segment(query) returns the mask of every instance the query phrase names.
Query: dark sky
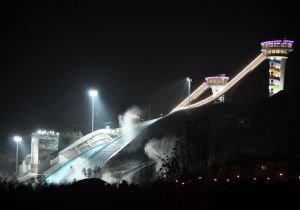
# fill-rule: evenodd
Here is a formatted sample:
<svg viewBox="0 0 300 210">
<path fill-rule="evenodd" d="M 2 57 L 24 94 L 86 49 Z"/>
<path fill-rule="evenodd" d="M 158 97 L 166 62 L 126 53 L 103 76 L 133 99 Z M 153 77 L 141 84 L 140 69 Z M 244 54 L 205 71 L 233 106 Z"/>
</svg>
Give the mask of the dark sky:
<svg viewBox="0 0 300 210">
<path fill-rule="evenodd" d="M 90 99 L 86 93 L 89 88 L 94 87 L 99 90 L 102 107 L 96 121 L 99 128 L 104 120 L 117 122 L 117 115 L 133 105 L 138 105 L 144 112 L 150 104 L 153 117 L 171 110 L 183 97 L 187 93 L 186 84 L 183 79 L 188 75 L 193 79 L 192 89 L 203 82 L 205 76 L 223 73 L 232 76 L 260 53 L 260 42 L 280 38 L 292 39 L 296 41 L 295 48 L 287 62 L 286 89 L 294 89 L 296 85 L 296 62 L 299 57 L 297 42 L 299 42 L 299 25 L 295 3 L 287 0 L 281 3 L 242 1 L 238 3 L 230 1 L 212 1 L 208 3 L 174 3 L 174 1 L 162 1 L 155 3 L 148 1 L 137 1 L 131 4 L 126 4 L 121 1 L 108 1 L 109 3 L 94 3 L 86 1 L 69 4 L 60 1 L 48 3 L 13 2 L 1 6 L 1 32 L 2 36 L 1 53 L 0 88 L 1 93 L 0 116 L 0 139 L 2 143 L 9 141 L 9 137 L 15 133 L 28 135 L 37 128 L 49 128 L 61 131 L 72 129 L 88 131 L 90 124 Z M 231 97 L 237 100 L 250 97 L 260 97 L 267 92 L 267 64 L 266 62 L 233 90 Z"/>
</svg>

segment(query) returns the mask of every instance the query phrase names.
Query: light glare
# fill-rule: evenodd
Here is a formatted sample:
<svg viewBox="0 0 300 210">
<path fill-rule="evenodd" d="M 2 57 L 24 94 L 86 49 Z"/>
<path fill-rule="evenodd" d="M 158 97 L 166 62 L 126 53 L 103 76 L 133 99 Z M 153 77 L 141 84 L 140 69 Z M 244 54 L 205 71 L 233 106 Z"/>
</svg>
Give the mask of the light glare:
<svg viewBox="0 0 300 210">
<path fill-rule="evenodd" d="M 98 95 L 98 91 L 96 90 L 90 90 L 89 93 L 90 96 L 95 97 Z"/>
<path fill-rule="evenodd" d="M 14 141 L 17 142 L 21 142 L 22 141 L 22 137 L 18 136 L 14 136 Z"/>
</svg>

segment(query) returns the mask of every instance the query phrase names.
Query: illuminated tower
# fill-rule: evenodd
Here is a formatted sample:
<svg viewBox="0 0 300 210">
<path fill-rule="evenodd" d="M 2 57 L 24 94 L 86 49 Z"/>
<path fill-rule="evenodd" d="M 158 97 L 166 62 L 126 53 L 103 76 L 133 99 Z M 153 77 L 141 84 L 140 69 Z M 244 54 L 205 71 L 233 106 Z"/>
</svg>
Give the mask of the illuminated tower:
<svg viewBox="0 0 300 210">
<path fill-rule="evenodd" d="M 285 70 L 286 60 L 288 57 L 288 53 L 292 51 L 293 50 L 292 46 L 294 41 L 288 40 L 275 40 L 273 41 L 269 41 L 263 42 L 261 43 L 262 49 L 261 51 L 266 55 L 269 60 L 269 96 L 271 96 L 284 89 L 284 82 Z"/>
<path fill-rule="evenodd" d="M 221 91 L 228 82 L 229 81 L 229 77 L 226 77 L 225 74 L 221 74 L 217 76 L 207 77 L 205 78 L 207 85 L 211 88 L 213 95 L 214 95 Z M 217 103 L 223 103 L 225 99 L 223 94 L 222 96 L 221 96 L 214 101 Z"/>
<path fill-rule="evenodd" d="M 53 131 L 38 130 L 37 132 L 33 133 L 32 132 L 31 147 L 31 172 L 36 174 L 40 174 L 44 171 L 50 167 L 50 161 L 52 157 L 51 154 L 58 150 L 59 133 L 57 133 Z"/>
</svg>

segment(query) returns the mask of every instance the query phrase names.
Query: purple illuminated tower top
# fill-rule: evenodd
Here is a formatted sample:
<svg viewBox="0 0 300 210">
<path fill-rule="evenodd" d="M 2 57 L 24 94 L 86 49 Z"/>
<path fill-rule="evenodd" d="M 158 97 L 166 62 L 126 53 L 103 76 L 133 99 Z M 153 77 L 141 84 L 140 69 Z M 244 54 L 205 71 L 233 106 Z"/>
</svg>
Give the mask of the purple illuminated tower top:
<svg viewBox="0 0 300 210">
<path fill-rule="evenodd" d="M 280 57 L 287 58 L 288 53 L 292 51 L 293 50 L 292 46 L 293 46 L 294 41 L 290 40 L 275 40 L 271 41 L 266 41 L 261 43 L 262 49 L 261 51 L 267 55 L 267 57 Z"/>
</svg>

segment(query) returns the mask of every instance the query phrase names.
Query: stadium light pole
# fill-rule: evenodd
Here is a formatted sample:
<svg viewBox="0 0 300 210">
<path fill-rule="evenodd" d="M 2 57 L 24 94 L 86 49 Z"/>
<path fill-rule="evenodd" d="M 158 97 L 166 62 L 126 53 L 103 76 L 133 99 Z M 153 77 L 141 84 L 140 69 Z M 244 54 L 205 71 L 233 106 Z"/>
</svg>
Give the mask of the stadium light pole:
<svg viewBox="0 0 300 210">
<path fill-rule="evenodd" d="M 94 105 L 95 97 L 98 96 L 98 91 L 96 90 L 90 90 L 89 93 L 90 97 L 91 95 L 92 101 L 92 126 L 90 127 L 92 127 L 91 131 L 93 132 L 94 128 Z"/>
<path fill-rule="evenodd" d="M 16 178 L 18 174 L 18 146 L 19 142 L 23 141 L 22 140 L 22 137 L 18 136 L 14 136 L 14 138 L 13 138 L 16 143 L 16 169 L 14 170 L 16 170 L 15 174 L 16 172 Z"/>
<path fill-rule="evenodd" d="M 188 105 L 190 105 L 190 99 L 191 85 L 192 79 L 188 77 L 187 76 L 186 80 L 188 83 Z"/>
</svg>

